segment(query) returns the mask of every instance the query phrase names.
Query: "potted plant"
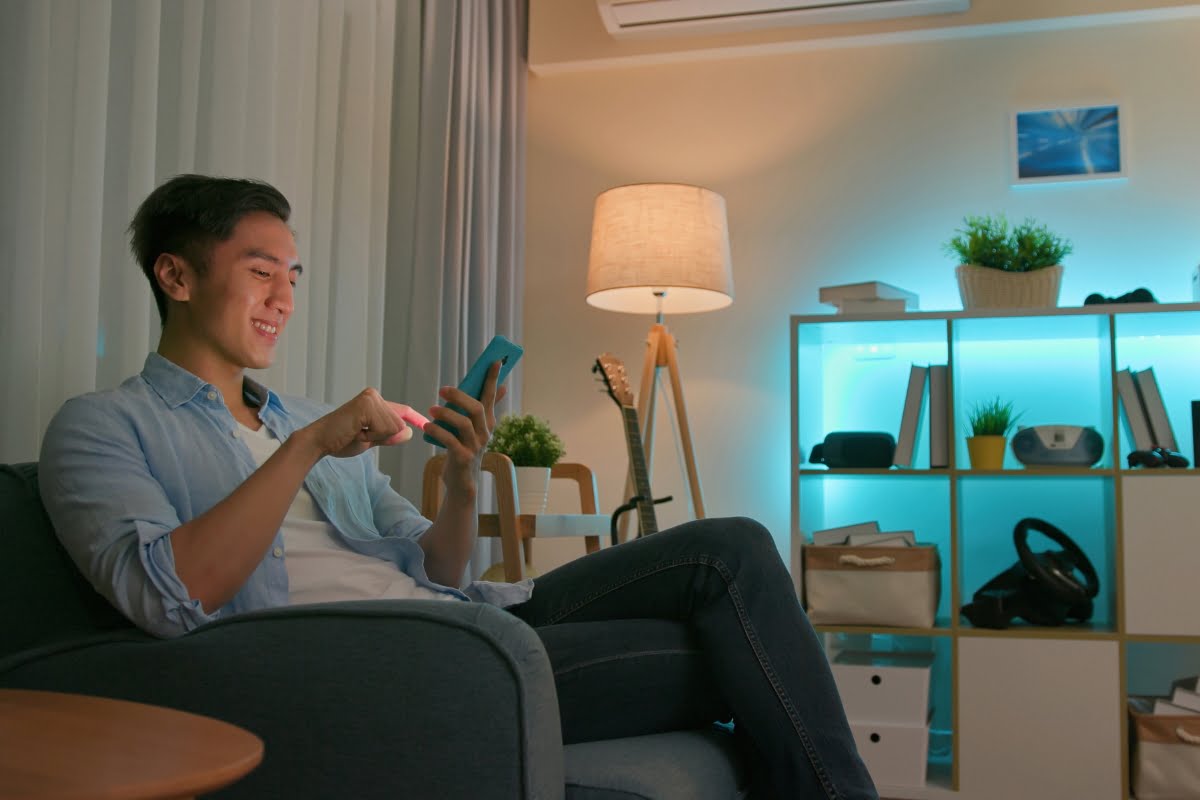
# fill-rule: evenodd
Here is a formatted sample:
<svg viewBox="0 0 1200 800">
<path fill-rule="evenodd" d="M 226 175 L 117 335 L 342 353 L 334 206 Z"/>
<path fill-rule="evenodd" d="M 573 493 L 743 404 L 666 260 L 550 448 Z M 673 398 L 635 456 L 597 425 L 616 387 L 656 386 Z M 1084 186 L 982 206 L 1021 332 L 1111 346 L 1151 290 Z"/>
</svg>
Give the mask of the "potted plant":
<svg viewBox="0 0 1200 800">
<path fill-rule="evenodd" d="M 1007 438 L 1019 415 L 1014 412 L 1012 403 L 994 399 L 978 403 L 967 412 L 972 434 L 967 440 L 968 453 L 970 464 L 973 469 L 1002 469 Z"/>
<path fill-rule="evenodd" d="M 1010 226 L 1005 215 L 970 215 L 964 218 L 964 224 L 944 246 L 945 251 L 959 260 L 956 275 L 964 308 L 1031 308 L 1056 306 L 1063 270 L 1062 259 L 1074 250 L 1070 242 L 1055 235 L 1044 225 L 1029 218 L 1015 226 Z"/>
<path fill-rule="evenodd" d="M 510 414 L 501 418 L 493 432 L 488 449 L 508 456 L 514 464 L 516 473 L 518 500 L 521 513 L 544 513 L 547 501 L 551 468 L 565 453 L 563 442 L 550 428 L 548 423 L 531 414 L 521 415 Z"/>
</svg>

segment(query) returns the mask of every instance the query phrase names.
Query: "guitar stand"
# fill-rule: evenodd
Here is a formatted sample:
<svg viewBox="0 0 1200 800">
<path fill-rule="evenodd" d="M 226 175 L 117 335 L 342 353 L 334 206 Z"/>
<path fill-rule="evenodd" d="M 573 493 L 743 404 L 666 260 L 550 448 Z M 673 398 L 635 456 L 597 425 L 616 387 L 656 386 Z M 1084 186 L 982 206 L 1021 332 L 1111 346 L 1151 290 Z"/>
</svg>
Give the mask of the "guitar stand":
<svg viewBox="0 0 1200 800">
<path fill-rule="evenodd" d="M 610 532 L 611 544 L 614 546 L 619 544 L 618 524 L 622 514 L 636 508 L 637 503 L 644 499 L 642 495 L 637 495 L 630 498 L 628 502 L 618 507 L 611 516 L 610 525 Z M 658 504 L 671 501 L 674 496 L 664 496 L 666 497 L 651 500 L 652 504 Z M 640 531 L 637 538 L 641 537 Z"/>
</svg>

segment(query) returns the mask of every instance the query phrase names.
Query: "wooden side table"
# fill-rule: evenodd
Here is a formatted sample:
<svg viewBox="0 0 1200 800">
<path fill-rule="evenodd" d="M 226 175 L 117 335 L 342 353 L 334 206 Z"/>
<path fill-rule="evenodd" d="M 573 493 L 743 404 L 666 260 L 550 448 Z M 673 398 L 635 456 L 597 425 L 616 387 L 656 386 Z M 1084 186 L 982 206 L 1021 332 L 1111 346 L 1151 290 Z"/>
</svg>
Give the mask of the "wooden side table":
<svg viewBox="0 0 1200 800">
<path fill-rule="evenodd" d="M 189 797 L 229 785 L 253 770 L 263 758 L 263 742 L 255 735 L 229 723 L 181 711 L 139 703 L 57 692 L 0 689 L 0 800 L 67 800 L 73 798 L 128 800 Z"/>
</svg>

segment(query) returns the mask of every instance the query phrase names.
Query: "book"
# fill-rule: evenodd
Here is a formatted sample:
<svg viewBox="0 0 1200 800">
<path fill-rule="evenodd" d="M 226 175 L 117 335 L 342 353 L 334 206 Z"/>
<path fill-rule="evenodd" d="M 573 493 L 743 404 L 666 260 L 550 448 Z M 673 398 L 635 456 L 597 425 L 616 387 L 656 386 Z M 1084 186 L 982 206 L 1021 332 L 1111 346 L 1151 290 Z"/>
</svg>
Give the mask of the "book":
<svg viewBox="0 0 1200 800">
<path fill-rule="evenodd" d="M 823 304 L 837 305 L 838 301 L 849 300 L 904 300 L 912 303 L 912 307 L 916 309 L 919 299 L 916 294 L 892 285 L 877 281 L 819 287 L 819 301 Z"/>
<path fill-rule="evenodd" d="M 1192 463 L 1195 466 L 1200 466 L 1200 400 L 1192 400 L 1191 405 L 1192 429 L 1193 446 Z"/>
<path fill-rule="evenodd" d="M 1200 714 L 1200 693 L 1181 687 L 1175 687 L 1169 700 L 1172 705 L 1188 709 L 1195 714 Z"/>
<path fill-rule="evenodd" d="M 1175 705 L 1164 698 L 1159 698 L 1155 700 L 1151 713 L 1155 715 L 1170 716 L 1195 716 L 1200 712 L 1187 708 Z"/>
<path fill-rule="evenodd" d="M 930 468 L 949 468 L 949 460 L 948 371 L 947 365 L 930 365 L 928 374 L 929 386 Z"/>
<path fill-rule="evenodd" d="M 1133 450 L 1148 450 L 1154 447 L 1150 426 L 1132 370 L 1124 369 L 1117 372 L 1117 387 L 1126 427 Z"/>
<path fill-rule="evenodd" d="M 1172 687 L 1178 689 L 1183 689 L 1188 691 L 1200 693 L 1200 675 L 1194 675 L 1178 679 L 1172 682 Z"/>
<path fill-rule="evenodd" d="M 1134 373 L 1139 393 L 1146 411 L 1154 446 L 1166 448 L 1177 452 L 1178 446 L 1162 398 L 1160 390 L 1152 366 Z"/>
<path fill-rule="evenodd" d="M 912 465 L 924 401 L 928 367 L 915 364 L 911 366 L 899 433 L 893 459 L 893 465 L 903 467 L 911 467 Z"/>
<path fill-rule="evenodd" d="M 845 543 L 849 536 L 856 534 L 878 534 L 880 525 L 875 521 L 866 522 L 815 531 L 812 535 L 813 545 L 840 545 Z"/>
<path fill-rule="evenodd" d="M 915 303 L 902 299 L 843 299 L 832 302 L 839 314 L 869 314 L 876 313 L 881 314 L 903 312 L 916 309 Z"/>
<path fill-rule="evenodd" d="M 867 533 L 853 534 L 847 537 L 846 544 L 852 546 L 865 546 L 876 547 L 881 546 L 896 547 L 915 546 L 915 535 L 913 531 L 881 531 L 874 533 Z"/>
</svg>

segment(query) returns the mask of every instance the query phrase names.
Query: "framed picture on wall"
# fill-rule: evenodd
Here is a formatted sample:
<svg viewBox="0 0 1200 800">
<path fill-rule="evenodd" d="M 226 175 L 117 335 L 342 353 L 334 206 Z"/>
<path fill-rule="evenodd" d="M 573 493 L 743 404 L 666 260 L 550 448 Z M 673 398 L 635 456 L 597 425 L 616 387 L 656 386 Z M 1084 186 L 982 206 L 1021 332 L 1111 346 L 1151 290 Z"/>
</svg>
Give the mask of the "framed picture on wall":
<svg viewBox="0 0 1200 800">
<path fill-rule="evenodd" d="M 1030 109 L 1013 112 L 1011 129 L 1013 184 L 1027 184 L 1122 178 L 1126 177 L 1125 131 L 1124 116 L 1117 103 L 1102 103 L 1093 105 Z"/>
</svg>

